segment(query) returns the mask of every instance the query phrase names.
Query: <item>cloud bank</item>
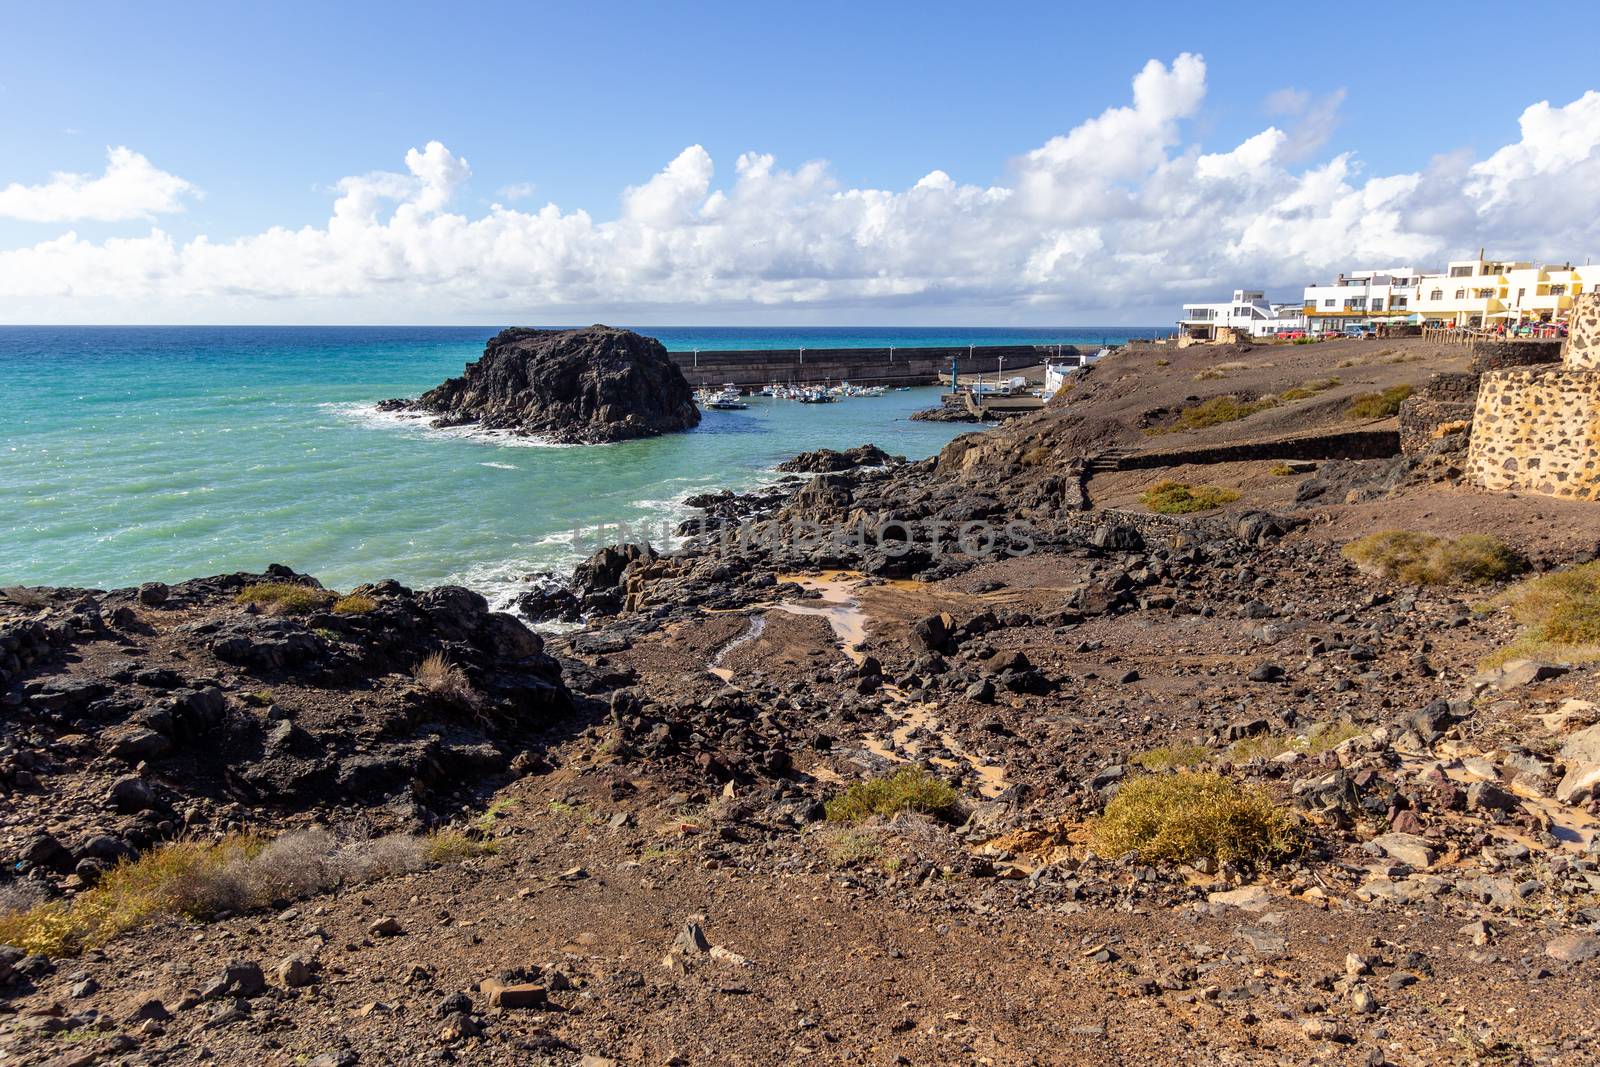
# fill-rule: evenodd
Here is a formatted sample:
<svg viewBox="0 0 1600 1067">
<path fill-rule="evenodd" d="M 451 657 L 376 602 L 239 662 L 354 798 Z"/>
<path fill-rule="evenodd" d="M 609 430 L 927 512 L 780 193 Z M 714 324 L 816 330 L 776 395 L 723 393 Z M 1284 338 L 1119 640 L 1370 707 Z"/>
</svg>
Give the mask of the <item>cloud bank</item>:
<svg viewBox="0 0 1600 1067">
<path fill-rule="evenodd" d="M 1318 101 L 1292 89 L 1273 94 L 1267 106 L 1291 128 L 1269 126 L 1226 151 L 1206 152 L 1184 136 L 1206 95 L 1204 59 L 1185 53 L 1168 64 L 1152 59 L 1133 79 L 1130 103 L 1108 109 L 1012 160 L 1006 184 L 965 185 L 938 169 L 901 191 L 846 187 L 823 161 L 784 169 L 772 155 L 747 151 L 724 180 L 704 147 L 691 145 L 651 177 L 622 191 L 614 219 L 549 204 L 532 212 L 497 203 L 476 218 L 450 208 L 472 173 L 467 161 L 436 141 L 405 153 L 405 170 L 343 178 L 326 223 L 217 241 L 201 236 L 180 243 L 156 225 L 141 235 L 90 240 L 73 231 L 0 254 L 0 315 L 11 321 L 572 321 L 592 313 L 633 322 L 702 321 L 758 313 L 773 321 L 844 319 L 1072 322 L 1166 322 L 1176 304 L 1237 286 L 1296 287 L 1360 265 L 1437 264 L 1483 245 L 1507 257 L 1562 258 L 1600 251 L 1600 91 L 1560 106 L 1536 102 L 1520 116 L 1520 139 L 1479 160 L 1445 153 L 1421 172 L 1369 176 L 1351 151 L 1312 165 L 1301 161 L 1334 132 L 1341 93 Z M 40 221 L 131 220 L 182 210 L 196 188 L 120 147 L 100 178 L 58 173 L 48 184 L 0 189 L 0 216 Z"/>
</svg>

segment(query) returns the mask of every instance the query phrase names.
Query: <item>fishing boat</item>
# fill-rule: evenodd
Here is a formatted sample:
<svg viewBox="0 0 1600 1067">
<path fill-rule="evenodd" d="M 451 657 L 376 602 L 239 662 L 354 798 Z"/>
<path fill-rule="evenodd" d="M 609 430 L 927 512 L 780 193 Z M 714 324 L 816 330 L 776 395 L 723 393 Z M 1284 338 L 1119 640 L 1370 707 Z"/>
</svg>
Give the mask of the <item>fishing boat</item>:
<svg viewBox="0 0 1600 1067">
<path fill-rule="evenodd" d="M 811 404 L 832 403 L 837 399 L 829 390 L 821 388 L 800 389 L 795 399 L 804 404 Z"/>
<path fill-rule="evenodd" d="M 713 395 L 705 402 L 705 406 L 717 410 L 744 410 L 748 408 L 748 404 L 742 399 L 742 395 L 736 386 L 729 383 L 720 391 Z"/>
</svg>

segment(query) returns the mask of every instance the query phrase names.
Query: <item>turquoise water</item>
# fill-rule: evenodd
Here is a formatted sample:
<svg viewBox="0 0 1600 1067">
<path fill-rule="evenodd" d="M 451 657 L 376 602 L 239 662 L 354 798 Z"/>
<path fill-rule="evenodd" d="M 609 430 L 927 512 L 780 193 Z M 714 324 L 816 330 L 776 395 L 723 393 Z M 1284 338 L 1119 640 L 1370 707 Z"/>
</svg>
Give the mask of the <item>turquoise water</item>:
<svg viewBox="0 0 1600 1067">
<path fill-rule="evenodd" d="M 687 513 L 676 502 L 709 487 L 749 488 L 771 478 L 771 465 L 797 451 L 870 442 L 914 458 L 934 453 L 962 427 L 909 422 L 906 415 L 937 402 L 934 388 L 816 406 L 757 400 L 744 412 L 708 412 L 695 432 L 605 446 L 562 447 L 448 431 L 377 415 L 371 405 L 381 398 L 415 394 L 462 370 L 495 331 L 487 328 L 38 328 L 0 329 L 0 584 L 114 586 L 287 564 L 341 587 L 391 576 L 416 586 L 457 580 L 502 601 L 528 571 L 564 568 L 625 532 L 663 538 Z M 859 344 L 999 343 L 1101 340 L 1082 331 L 741 331 L 666 329 L 652 331 L 670 346 L 772 347 Z"/>
</svg>

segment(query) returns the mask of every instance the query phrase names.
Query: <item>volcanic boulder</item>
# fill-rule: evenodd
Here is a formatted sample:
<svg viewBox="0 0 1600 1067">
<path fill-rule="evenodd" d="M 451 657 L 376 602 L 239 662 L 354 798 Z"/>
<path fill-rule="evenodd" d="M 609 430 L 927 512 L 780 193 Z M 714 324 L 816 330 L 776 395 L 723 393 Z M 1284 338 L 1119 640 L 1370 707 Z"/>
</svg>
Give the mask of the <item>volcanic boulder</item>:
<svg viewBox="0 0 1600 1067">
<path fill-rule="evenodd" d="M 603 443 L 684 430 L 698 425 L 700 417 L 689 385 L 660 342 L 627 330 L 598 325 L 576 330 L 506 329 L 489 341 L 482 358 L 466 366 L 463 376 L 449 379 L 410 403 L 385 402 L 387 407 L 407 407 L 441 416 L 434 425 L 478 424 L 485 428 L 541 436 L 560 443 Z"/>
</svg>

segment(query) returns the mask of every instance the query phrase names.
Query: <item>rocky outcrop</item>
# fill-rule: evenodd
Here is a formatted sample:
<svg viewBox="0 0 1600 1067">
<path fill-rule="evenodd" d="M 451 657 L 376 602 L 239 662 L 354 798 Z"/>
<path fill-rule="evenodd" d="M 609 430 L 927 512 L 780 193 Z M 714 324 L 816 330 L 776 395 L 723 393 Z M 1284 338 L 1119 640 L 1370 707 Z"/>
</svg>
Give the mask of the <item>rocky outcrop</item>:
<svg viewBox="0 0 1600 1067">
<path fill-rule="evenodd" d="M 107 833 L 136 851 L 238 805 L 287 817 L 360 805 L 369 821 L 406 827 L 434 822 L 441 803 L 539 763 L 543 741 L 574 709 L 559 663 L 545 652 L 541 637 L 470 590 L 452 585 L 416 592 L 390 580 L 359 587 L 343 600 L 284 566 L 260 574 L 233 574 L 181 582 L 154 606 L 137 590 L 35 590 L 27 608 L 0 609 L 0 649 L 6 649 L 0 717 L 0 801 L 19 812 L 46 811 L 63 790 L 102 798 L 109 815 L 85 814 L 84 840 Z M 303 588 L 327 596 L 287 610 L 240 593 L 251 588 Z"/>
<path fill-rule="evenodd" d="M 687 382 L 660 342 L 627 330 L 598 325 L 576 330 L 507 329 L 490 340 L 481 359 L 468 365 L 462 377 L 452 378 L 413 401 L 384 401 L 383 410 L 413 410 L 437 415 L 434 425 L 478 424 L 484 428 L 540 436 L 561 443 L 603 443 L 690 429 L 701 419 Z"/>
<path fill-rule="evenodd" d="M 892 456 L 873 444 L 867 444 L 841 451 L 825 448 L 800 454 L 777 465 L 777 471 L 792 473 L 828 473 L 855 469 L 861 467 L 875 467 L 904 463 L 906 458 Z"/>
</svg>

